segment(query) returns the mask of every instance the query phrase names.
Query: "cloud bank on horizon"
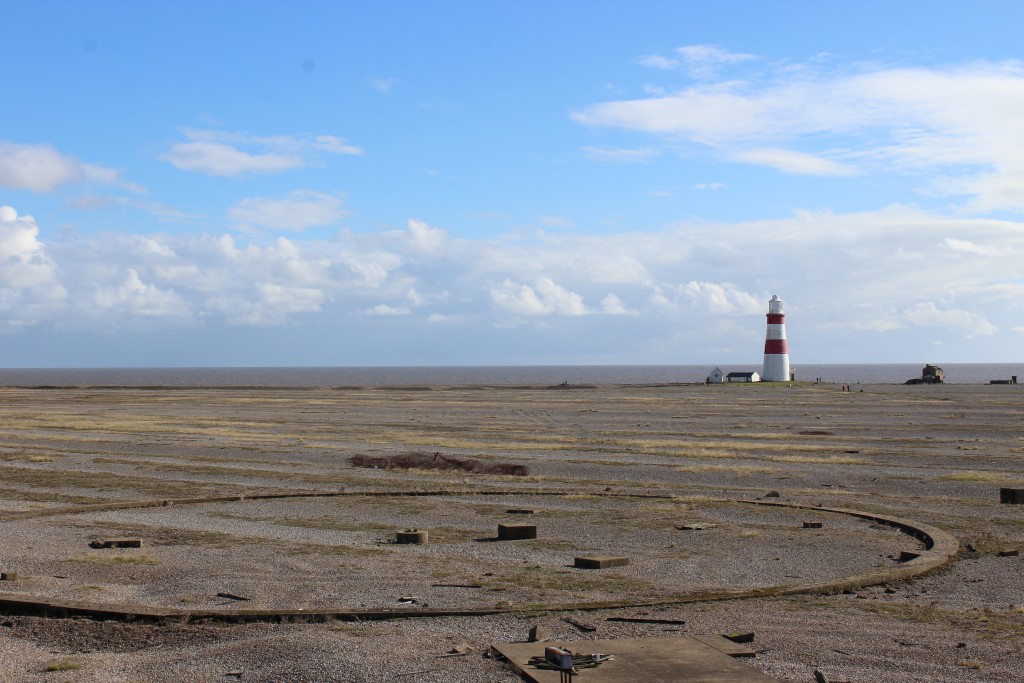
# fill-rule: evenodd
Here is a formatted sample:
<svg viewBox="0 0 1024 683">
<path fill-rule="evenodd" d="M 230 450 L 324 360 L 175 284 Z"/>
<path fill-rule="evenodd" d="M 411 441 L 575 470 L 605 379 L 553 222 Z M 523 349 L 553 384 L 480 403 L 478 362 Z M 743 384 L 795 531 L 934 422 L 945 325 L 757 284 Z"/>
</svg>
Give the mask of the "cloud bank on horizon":
<svg viewBox="0 0 1024 683">
<path fill-rule="evenodd" d="M 170 111 L 97 127 L 99 140 L 79 138 L 61 116 L 14 116 L 0 128 L 0 332 L 10 365 L 283 365 L 595 363 L 758 363 L 767 298 L 776 293 L 786 300 L 794 362 L 1017 361 L 1024 328 L 1024 62 L 974 53 L 935 62 L 923 44 L 919 64 L 908 49 L 895 58 L 854 59 L 820 52 L 766 56 L 736 37 L 736 43 L 643 43 L 616 63 L 602 61 L 572 74 L 587 87 L 539 90 L 528 114 L 492 102 L 503 90 L 529 92 L 530 68 L 519 74 L 496 54 L 483 66 L 506 69 L 507 84 L 443 84 L 414 67 L 411 53 L 352 75 L 324 75 L 316 90 L 258 113 L 268 93 L 201 96 L 184 85 L 109 86 L 130 110 L 181 96 Z M 328 57 L 300 60 L 302 71 L 278 77 L 289 87 L 330 69 Z M 74 75 L 37 65 L 24 78 L 70 78 Z M 118 65 L 114 60 L 95 67 L 96 83 Z M 323 102 L 333 116 L 310 115 L 314 102 Z"/>
</svg>

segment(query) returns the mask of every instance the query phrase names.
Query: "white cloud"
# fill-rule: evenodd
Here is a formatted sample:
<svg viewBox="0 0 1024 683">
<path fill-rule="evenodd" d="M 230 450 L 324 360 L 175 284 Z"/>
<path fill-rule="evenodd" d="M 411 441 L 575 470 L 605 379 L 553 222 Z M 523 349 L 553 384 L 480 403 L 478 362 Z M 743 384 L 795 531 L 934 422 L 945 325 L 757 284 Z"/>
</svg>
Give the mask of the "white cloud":
<svg viewBox="0 0 1024 683">
<path fill-rule="evenodd" d="M 389 315 L 413 336 L 430 322 L 440 334 L 457 323 L 467 336 L 483 326 L 558 328 L 574 317 L 573 326 L 593 330 L 598 324 L 616 348 L 671 348 L 666 339 L 699 339 L 699 349 L 752 349 L 756 360 L 767 298 L 775 292 L 784 298 L 804 353 L 839 362 L 853 330 L 858 341 L 894 349 L 897 337 L 916 348 L 937 338 L 960 354 L 972 338 L 1003 345 L 1012 328 L 1021 325 L 1024 296 L 1019 265 L 1024 256 L 1024 222 L 944 216 L 911 207 L 895 206 L 880 211 L 846 214 L 804 211 L 772 220 L 731 223 L 692 220 L 654 230 L 587 235 L 584 231 L 532 232 L 456 239 L 414 218 L 407 230 L 340 232 L 329 237 L 211 234 L 52 233 L 45 240 L 30 216 L 18 216 L 12 207 L 0 211 L 0 330 L 17 335 L 41 326 L 82 329 L 229 324 L 259 326 L 286 325 L 312 317 L 357 333 L 367 316 Z"/>
<path fill-rule="evenodd" d="M 718 182 L 711 182 L 709 183 L 699 183 L 694 185 L 694 189 L 701 190 L 715 191 L 726 188 L 726 184 Z"/>
<path fill-rule="evenodd" d="M 638 63 L 647 67 L 666 70 L 672 70 L 678 68 L 680 61 L 657 55 L 648 55 L 637 59 Z"/>
<path fill-rule="evenodd" d="M 62 185 L 89 182 L 118 185 L 133 191 L 143 191 L 139 186 L 120 182 L 118 170 L 84 163 L 72 157 L 62 154 L 49 145 L 34 145 L 0 142 L 0 185 L 17 189 L 26 189 L 38 193 L 52 192 Z"/>
<path fill-rule="evenodd" d="M 558 315 L 575 316 L 584 315 L 588 312 L 581 296 L 561 287 L 548 278 L 541 278 L 533 286 L 514 282 L 506 279 L 500 287 L 492 288 L 490 292 L 491 300 L 496 309 L 504 313 L 521 316 L 535 316 Z"/>
<path fill-rule="evenodd" d="M 743 80 L 707 82 L 664 95 L 599 103 L 574 112 L 570 118 L 585 125 L 642 132 L 657 137 L 663 145 L 678 145 L 681 140 L 699 145 L 716 155 L 739 162 L 763 164 L 789 172 L 835 175 L 889 172 L 911 174 L 930 171 L 933 178 L 920 188 L 932 194 L 966 197 L 964 210 L 981 213 L 1003 210 L 1024 210 L 1024 163 L 1020 151 L 1024 146 L 1024 65 L 1015 62 L 910 69 L 870 66 L 857 73 L 824 74 L 820 69 L 779 69 Z M 694 64 L 736 63 L 744 61 L 703 49 L 686 52 Z"/>
<path fill-rule="evenodd" d="M 1020 334 L 1024 334 L 1024 326 L 1015 326 L 1011 328 L 1012 331 Z"/>
<path fill-rule="evenodd" d="M 558 229 L 565 229 L 574 228 L 574 223 L 563 216 L 543 216 L 540 221 L 543 226 L 547 228 Z"/>
<path fill-rule="evenodd" d="M 103 310 L 116 309 L 120 314 L 150 318 L 161 317 L 182 317 L 190 315 L 189 307 L 183 298 L 174 291 L 164 290 L 152 284 L 143 283 L 135 269 L 129 269 L 123 281 L 115 287 L 96 287 L 93 296 L 93 302 L 96 308 Z"/>
<path fill-rule="evenodd" d="M 600 307 L 602 313 L 609 315 L 627 315 L 632 313 L 617 295 L 613 294 L 608 294 L 601 300 Z"/>
<path fill-rule="evenodd" d="M 655 296 L 662 305 L 677 306 L 684 303 L 688 306 L 696 306 L 714 315 L 756 315 L 764 312 L 765 304 L 758 298 L 728 282 L 719 283 L 696 281 L 691 281 L 676 285 L 667 283 L 657 287 Z"/>
<path fill-rule="evenodd" d="M 744 163 L 771 167 L 786 173 L 808 175 L 843 176 L 854 175 L 859 172 L 856 168 L 831 160 L 796 151 L 777 148 L 762 148 L 735 152 L 731 155 L 731 159 Z"/>
<path fill-rule="evenodd" d="M 691 45 L 677 48 L 675 52 L 680 55 L 686 68 L 694 78 L 707 79 L 713 77 L 722 65 L 734 64 L 757 59 L 753 54 L 733 53 L 711 45 Z"/>
<path fill-rule="evenodd" d="M 983 256 L 997 256 L 1000 250 L 996 247 L 988 247 L 977 244 L 971 241 L 947 237 L 943 240 L 943 244 L 948 248 L 956 252 L 972 255 Z"/>
<path fill-rule="evenodd" d="M 372 88 L 378 92 L 386 94 L 390 92 L 398 82 L 396 78 L 386 78 L 374 76 L 369 79 L 369 83 Z"/>
<path fill-rule="evenodd" d="M 410 218 L 407 222 L 409 243 L 417 250 L 429 253 L 434 253 L 439 251 L 444 244 L 446 239 L 446 233 L 443 229 L 430 227 L 426 222 Z"/>
<path fill-rule="evenodd" d="M 987 320 L 984 314 L 954 308 L 946 309 L 940 309 L 934 302 L 925 302 L 916 305 L 907 310 L 904 315 L 908 322 L 915 325 L 922 326 L 948 328 L 961 331 L 970 336 L 984 336 L 996 333 L 999 329 Z"/>
<path fill-rule="evenodd" d="M 653 148 L 632 149 L 612 148 L 605 148 L 589 146 L 584 146 L 582 150 L 588 158 L 599 161 L 617 163 L 646 163 L 661 153 L 659 149 Z"/>
<path fill-rule="evenodd" d="M 403 316 L 411 314 L 411 309 L 406 306 L 393 306 L 386 304 L 379 304 L 368 309 L 363 312 L 366 315 L 379 316 Z"/>
<path fill-rule="evenodd" d="M 343 208 L 344 195 L 333 195 L 310 191 L 295 191 L 282 199 L 260 198 L 247 198 L 240 201 L 236 206 L 229 210 L 229 216 L 234 222 L 243 226 L 253 226 L 278 230 L 302 231 L 314 227 L 321 227 L 335 224 L 348 214 Z"/>
<path fill-rule="evenodd" d="M 350 155 L 363 153 L 360 148 L 347 144 L 340 138 L 331 135 L 273 136 L 258 136 L 222 131 L 187 129 L 183 131 L 188 141 L 175 144 L 160 158 L 183 170 L 218 176 L 235 176 L 250 173 L 274 173 L 308 166 L 317 152 Z M 247 152 L 244 147 L 252 149 Z"/>
<path fill-rule="evenodd" d="M 23 289 L 55 284 L 55 265 L 46 253 L 45 247 L 39 239 L 39 230 L 32 216 L 19 216 L 14 208 L 9 206 L 0 206 L 0 288 Z"/>
<path fill-rule="evenodd" d="M 182 170 L 193 171 L 216 176 L 233 176 L 248 173 L 258 173 L 277 172 L 302 167 L 304 163 L 302 158 L 296 155 L 286 155 L 274 153 L 251 154 L 222 143 L 210 142 L 189 142 L 173 144 L 170 151 L 160 157 Z"/>
</svg>

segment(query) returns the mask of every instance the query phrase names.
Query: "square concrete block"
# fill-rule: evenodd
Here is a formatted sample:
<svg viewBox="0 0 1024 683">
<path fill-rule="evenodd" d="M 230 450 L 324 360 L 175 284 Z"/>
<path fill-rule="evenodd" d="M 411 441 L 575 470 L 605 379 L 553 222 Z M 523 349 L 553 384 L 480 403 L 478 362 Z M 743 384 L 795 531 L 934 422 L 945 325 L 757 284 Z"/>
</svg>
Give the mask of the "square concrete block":
<svg viewBox="0 0 1024 683">
<path fill-rule="evenodd" d="M 396 544 L 429 544 L 429 535 L 427 531 L 422 531 L 415 529 L 404 530 L 396 533 Z"/>
<path fill-rule="evenodd" d="M 499 540 L 516 540 L 537 539 L 537 529 L 536 525 L 524 524 L 498 524 L 498 536 Z"/>
<path fill-rule="evenodd" d="M 1024 488 L 1000 488 L 1000 503 L 1005 504 L 1024 504 Z"/>
<path fill-rule="evenodd" d="M 603 556 L 592 556 L 590 557 L 576 557 L 574 563 L 575 568 L 594 569 L 602 569 L 629 565 L 629 557 Z"/>
</svg>

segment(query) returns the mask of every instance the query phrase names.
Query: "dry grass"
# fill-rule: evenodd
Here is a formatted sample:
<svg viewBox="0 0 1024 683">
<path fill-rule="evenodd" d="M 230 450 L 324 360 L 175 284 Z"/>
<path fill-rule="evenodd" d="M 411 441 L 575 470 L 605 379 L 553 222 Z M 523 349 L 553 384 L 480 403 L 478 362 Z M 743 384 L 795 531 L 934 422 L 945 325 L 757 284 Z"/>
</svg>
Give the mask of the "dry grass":
<svg viewBox="0 0 1024 683">
<path fill-rule="evenodd" d="M 102 554 L 98 553 L 73 557 L 68 558 L 68 561 L 88 564 L 108 566 L 135 565 L 153 565 L 158 564 L 158 560 L 147 553 L 123 554 L 105 554 L 111 552 L 107 550 Z"/>
</svg>

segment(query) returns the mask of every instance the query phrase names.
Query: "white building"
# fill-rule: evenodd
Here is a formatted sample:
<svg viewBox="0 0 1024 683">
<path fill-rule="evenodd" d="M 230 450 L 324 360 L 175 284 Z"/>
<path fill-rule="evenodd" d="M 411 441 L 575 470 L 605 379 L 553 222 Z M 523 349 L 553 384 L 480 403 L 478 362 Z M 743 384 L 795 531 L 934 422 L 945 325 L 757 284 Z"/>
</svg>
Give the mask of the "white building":
<svg viewBox="0 0 1024 683">
<path fill-rule="evenodd" d="M 761 381 L 761 378 L 757 372 L 730 372 L 726 377 L 726 381 L 730 383 L 739 382 L 743 383 L 750 382 L 757 382 Z"/>
<path fill-rule="evenodd" d="M 715 367 L 713 371 L 708 375 L 706 379 L 706 383 L 712 384 L 725 383 L 725 374 L 719 367 Z"/>
</svg>

